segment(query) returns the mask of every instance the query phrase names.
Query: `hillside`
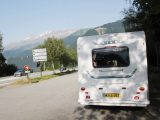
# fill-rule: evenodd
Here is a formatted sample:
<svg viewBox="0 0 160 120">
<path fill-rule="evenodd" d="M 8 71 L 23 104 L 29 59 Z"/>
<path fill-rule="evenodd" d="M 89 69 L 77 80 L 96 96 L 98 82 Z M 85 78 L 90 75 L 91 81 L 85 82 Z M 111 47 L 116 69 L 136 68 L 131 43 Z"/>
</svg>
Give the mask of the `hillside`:
<svg viewBox="0 0 160 120">
<path fill-rule="evenodd" d="M 104 25 L 93 28 L 82 29 L 78 30 L 72 30 L 56 31 L 46 32 L 46 33 L 35 36 L 31 36 L 20 42 L 15 43 L 5 47 L 4 55 L 7 59 L 7 62 L 10 64 L 15 64 L 20 67 L 21 67 L 25 64 L 35 66 L 35 63 L 33 63 L 32 58 L 32 49 L 42 43 L 43 43 L 43 41 L 49 37 L 53 37 L 60 38 L 64 39 L 64 43 L 69 47 L 76 48 L 76 44 L 78 37 L 87 36 L 97 35 L 101 35 L 109 33 L 112 33 L 125 32 L 125 30 L 122 23 L 123 22 L 122 20 L 114 22 L 105 24 Z M 24 60 L 25 57 L 28 60 Z"/>
<path fill-rule="evenodd" d="M 42 44 L 46 38 L 47 39 L 49 37 L 51 37 L 62 38 L 62 39 L 73 33 L 77 31 L 78 30 L 72 29 L 74 30 L 67 30 L 55 31 L 51 31 L 43 33 L 42 34 L 28 37 L 21 41 L 9 44 L 10 45 L 5 46 L 4 52 L 3 53 L 6 58 L 15 57 L 30 55 L 32 55 L 31 52 L 32 49 L 40 44 Z"/>
<path fill-rule="evenodd" d="M 89 29 L 83 29 L 76 32 L 70 35 L 65 38 L 64 39 L 65 44 L 70 47 L 75 48 L 76 48 L 76 44 L 78 37 L 87 36 L 97 35 L 101 35 L 109 33 L 116 33 L 125 32 L 125 30 L 123 24 L 123 20 L 120 20 L 115 22 L 104 24 L 104 25 Z"/>
</svg>

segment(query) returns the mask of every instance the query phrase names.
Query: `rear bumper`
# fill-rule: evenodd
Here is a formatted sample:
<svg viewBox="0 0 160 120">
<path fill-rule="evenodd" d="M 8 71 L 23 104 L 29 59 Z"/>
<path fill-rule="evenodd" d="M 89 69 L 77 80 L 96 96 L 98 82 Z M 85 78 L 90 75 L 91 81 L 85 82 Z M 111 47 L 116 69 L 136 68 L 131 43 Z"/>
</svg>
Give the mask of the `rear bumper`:
<svg viewBox="0 0 160 120">
<path fill-rule="evenodd" d="M 92 101 L 77 101 L 82 105 L 93 105 L 108 106 L 134 106 L 141 107 L 145 107 L 151 103 L 148 101 L 141 101 L 137 102 L 131 101 L 124 101 L 110 102 L 106 102 Z"/>
</svg>

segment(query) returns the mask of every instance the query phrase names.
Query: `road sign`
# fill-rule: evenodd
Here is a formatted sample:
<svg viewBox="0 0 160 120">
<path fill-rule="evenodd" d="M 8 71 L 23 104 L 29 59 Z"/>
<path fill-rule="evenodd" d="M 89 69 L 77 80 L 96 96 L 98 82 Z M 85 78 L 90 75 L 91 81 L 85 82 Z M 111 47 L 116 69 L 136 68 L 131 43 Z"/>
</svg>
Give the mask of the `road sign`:
<svg viewBox="0 0 160 120">
<path fill-rule="evenodd" d="M 33 60 L 34 62 L 47 61 L 47 53 L 46 48 L 42 48 L 44 49 L 36 49 L 32 50 L 33 58 Z"/>
<path fill-rule="evenodd" d="M 35 53 L 34 51 L 33 56 L 47 56 L 47 53 L 45 52 L 40 52 L 42 53 L 39 52 Z"/>
<path fill-rule="evenodd" d="M 46 48 L 42 48 L 44 49 L 35 49 L 31 51 L 34 53 L 41 53 L 46 52 Z"/>
<path fill-rule="evenodd" d="M 25 71 L 26 74 L 27 72 L 27 74 L 31 72 L 29 71 Z"/>
<path fill-rule="evenodd" d="M 33 56 L 33 61 L 47 61 L 47 56 Z"/>
<path fill-rule="evenodd" d="M 25 71 L 29 71 L 30 70 L 30 66 L 26 65 L 25 64 L 24 69 Z"/>
</svg>

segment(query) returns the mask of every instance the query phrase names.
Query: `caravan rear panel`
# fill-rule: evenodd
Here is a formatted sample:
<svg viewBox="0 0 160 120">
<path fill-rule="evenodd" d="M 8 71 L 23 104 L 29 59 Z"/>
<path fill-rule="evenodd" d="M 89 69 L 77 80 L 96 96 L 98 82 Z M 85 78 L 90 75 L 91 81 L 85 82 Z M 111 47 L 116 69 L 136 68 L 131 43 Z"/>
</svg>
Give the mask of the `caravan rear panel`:
<svg viewBox="0 0 160 120">
<path fill-rule="evenodd" d="M 145 37 L 144 32 L 132 32 L 128 33 L 119 33 L 102 35 L 98 36 L 94 36 L 80 37 L 77 42 L 78 60 L 79 94 L 79 98 L 78 102 L 84 105 L 96 105 L 119 106 L 146 106 L 149 104 L 148 95 L 148 84 L 147 69 L 146 48 Z"/>
</svg>

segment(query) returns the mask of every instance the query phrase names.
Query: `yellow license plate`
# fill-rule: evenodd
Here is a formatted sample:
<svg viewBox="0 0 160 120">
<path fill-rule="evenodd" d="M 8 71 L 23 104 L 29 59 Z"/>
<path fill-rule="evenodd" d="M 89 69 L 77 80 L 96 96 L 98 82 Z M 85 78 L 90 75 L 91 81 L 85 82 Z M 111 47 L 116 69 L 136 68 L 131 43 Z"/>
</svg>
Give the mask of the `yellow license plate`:
<svg viewBox="0 0 160 120">
<path fill-rule="evenodd" d="M 120 94 L 118 93 L 103 93 L 104 98 L 105 97 L 109 97 L 114 98 L 120 97 Z"/>
</svg>

